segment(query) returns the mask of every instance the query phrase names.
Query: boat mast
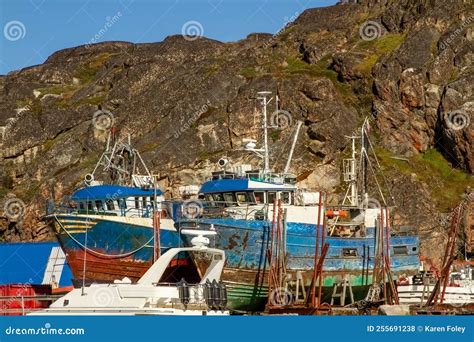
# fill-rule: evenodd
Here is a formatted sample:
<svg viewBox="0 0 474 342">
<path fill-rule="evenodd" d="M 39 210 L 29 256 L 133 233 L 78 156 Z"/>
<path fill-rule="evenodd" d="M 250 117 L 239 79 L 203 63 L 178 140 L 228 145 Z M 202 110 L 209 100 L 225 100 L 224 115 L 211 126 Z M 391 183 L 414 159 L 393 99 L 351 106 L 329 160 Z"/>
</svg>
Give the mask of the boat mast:
<svg viewBox="0 0 474 342">
<path fill-rule="evenodd" d="M 368 118 L 365 118 L 363 125 L 362 123 L 361 132 L 361 157 L 360 155 L 361 161 L 361 172 L 362 186 L 362 190 L 363 200 L 366 201 L 368 200 L 367 185 L 367 162 L 368 156 L 366 148 L 366 126 L 368 123 Z"/>
<path fill-rule="evenodd" d="M 359 204 L 358 190 L 357 181 L 356 153 L 356 141 L 359 137 L 354 135 L 352 136 L 348 136 L 347 138 L 351 139 L 351 146 L 352 150 L 351 159 L 343 159 L 343 170 L 344 182 L 349 183 L 349 187 L 343 202 L 344 205 L 347 199 L 350 206 L 358 206 Z"/>
<path fill-rule="evenodd" d="M 261 102 L 263 106 L 263 125 L 262 125 L 264 140 L 263 150 L 264 156 L 264 165 L 263 174 L 265 175 L 269 173 L 270 172 L 269 165 L 268 137 L 267 106 L 270 102 L 271 102 L 273 98 L 267 99 L 268 96 L 272 93 L 268 91 L 263 91 L 256 93 L 260 96 L 258 98 Z"/>
</svg>

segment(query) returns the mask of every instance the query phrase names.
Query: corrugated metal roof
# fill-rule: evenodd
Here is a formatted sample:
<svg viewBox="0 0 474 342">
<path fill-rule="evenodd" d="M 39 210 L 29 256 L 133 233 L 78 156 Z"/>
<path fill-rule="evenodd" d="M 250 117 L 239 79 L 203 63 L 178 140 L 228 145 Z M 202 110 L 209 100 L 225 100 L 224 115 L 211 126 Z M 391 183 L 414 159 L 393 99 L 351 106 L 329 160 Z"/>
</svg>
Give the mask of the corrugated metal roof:
<svg viewBox="0 0 474 342">
<path fill-rule="evenodd" d="M 43 280 L 44 275 L 52 249 L 60 245 L 56 242 L 41 242 L 37 243 L 0 243 L 0 284 L 24 283 L 41 284 Z M 72 274 L 68 265 L 65 264 L 60 279 L 56 279 L 60 286 L 67 286 L 72 285 Z"/>
</svg>

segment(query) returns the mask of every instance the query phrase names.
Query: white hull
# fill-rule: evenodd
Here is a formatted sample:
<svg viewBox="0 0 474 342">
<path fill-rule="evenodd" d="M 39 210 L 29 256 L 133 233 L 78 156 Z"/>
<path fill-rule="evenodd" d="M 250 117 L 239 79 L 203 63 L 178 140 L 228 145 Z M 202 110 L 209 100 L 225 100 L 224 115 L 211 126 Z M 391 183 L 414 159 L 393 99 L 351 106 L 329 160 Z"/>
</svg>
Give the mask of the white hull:
<svg viewBox="0 0 474 342">
<path fill-rule="evenodd" d="M 215 316 L 230 315 L 225 308 L 227 301 L 227 292 L 222 290 L 219 284 L 225 261 L 225 255 L 223 251 L 206 247 L 210 240 L 200 234 L 192 239 L 194 247 L 173 248 L 164 253 L 139 280 L 135 285 L 127 278 L 117 280 L 112 284 L 93 284 L 89 286 L 75 289 L 51 304 L 49 309 L 30 313 L 30 315 L 80 315 L 84 316 L 99 315 L 124 315 L 129 316 L 142 315 L 201 316 L 206 315 Z M 208 259 L 210 263 L 200 282 L 196 284 L 189 284 L 184 281 L 177 284 L 165 283 L 160 282 L 170 263 L 178 254 L 184 252 L 202 254 Z"/>
<path fill-rule="evenodd" d="M 229 311 L 212 311 L 205 309 L 201 310 L 193 309 L 186 310 L 173 308 L 139 309 L 122 308 L 100 309 L 94 308 L 84 308 L 79 310 L 57 309 L 47 309 L 40 312 L 34 312 L 27 315 L 48 316 L 229 316 Z"/>
<path fill-rule="evenodd" d="M 434 288 L 434 285 L 425 286 L 423 285 L 402 285 L 397 287 L 400 304 L 417 304 L 426 303 L 426 302 Z M 467 283 L 460 286 L 450 286 L 446 287 L 443 304 L 467 304 L 474 303 L 474 283 L 467 282 Z"/>
</svg>

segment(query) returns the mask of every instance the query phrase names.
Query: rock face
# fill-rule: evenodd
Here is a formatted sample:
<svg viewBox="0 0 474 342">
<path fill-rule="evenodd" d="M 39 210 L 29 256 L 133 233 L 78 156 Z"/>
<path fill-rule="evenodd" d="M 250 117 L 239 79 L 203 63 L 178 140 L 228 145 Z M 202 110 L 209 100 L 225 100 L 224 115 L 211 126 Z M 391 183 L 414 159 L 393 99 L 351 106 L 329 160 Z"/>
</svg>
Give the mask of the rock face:
<svg viewBox="0 0 474 342">
<path fill-rule="evenodd" d="M 436 148 L 456 169 L 472 174 L 474 168 L 474 118 L 472 26 L 474 21 L 472 4 L 468 1 L 445 1 L 403 0 L 399 1 L 361 1 L 305 11 L 298 19 L 276 35 L 253 34 L 236 43 L 224 43 L 204 38 L 193 40 L 180 36 L 172 36 L 159 43 L 139 44 L 112 42 L 72 48 L 56 52 L 45 63 L 0 76 L 0 196 L 4 202 L 14 195 L 26 203 L 26 212 L 16 222 L 0 217 L 0 235 L 6 240 L 49 239 L 51 235 L 39 221 L 46 198 L 60 199 L 82 183 L 83 177 L 97 161 L 111 125 L 116 126 L 122 135 L 131 134 L 134 143 L 155 174 L 160 173 L 165 188 L 175 191 L 177 186 L 199 183 L 223 155 L 235 163 L 241 161 L 258 163 L 257 159 L 235 151 L 243 138 L 258 138 L 259 117 L 254 115 L 256 91 L 270 90 L 279 95 L 281 108 L 291 115 L 291 123 L 302 120 L 304 124 L 297 146 L 292 169 L 304 185 L 336 193 L 342 189 L 339 171 L 341 158 L 347 155 L 347 135 L 353 134 L 365 116 L 372 116 L 374 140 L 383 151 L 412 159 Z M 433 191 L 443 190 L 426 188 L 427 178 L 416 174 L 400 175 L 398 171 L 408 169 L 386 163 L 383 167 L 399 198 L 399 224 L 415 224 L 427 233 L 436 225 L 437 215 L 417 216 L 416 204 L 423 202 L 439 215 L 442 210 L 432 199 Z M 271 131 L 275 168 L 282 169 L 292 128 Z M 459 186 L 449 205 L 460 199 L 463 189 Z M 473 182 L 468 175 L 462 175 L 463 183 Z M 93 115 L 102 109 L 102 117 Z M 440 173 L 440 188 L 444 184 Z"/>
</svg>

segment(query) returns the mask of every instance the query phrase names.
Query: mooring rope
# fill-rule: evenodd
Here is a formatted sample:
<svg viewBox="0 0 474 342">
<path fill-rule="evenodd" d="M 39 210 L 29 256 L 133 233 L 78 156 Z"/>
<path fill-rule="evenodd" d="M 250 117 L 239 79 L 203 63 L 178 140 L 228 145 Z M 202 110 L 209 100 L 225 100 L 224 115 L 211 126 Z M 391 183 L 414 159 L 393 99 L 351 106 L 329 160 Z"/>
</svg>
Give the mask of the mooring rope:
<svg viewBox="0 0 474 342">
<path fill-rule="evenodd" d="M 94 255 L 105 258 L 114 259 L 123 258 L 131 255 L 134 254 L 142 249 L 151 242 L 154 238 L 154 236 L 153 236 L 144 244 L 138 248 L 130 252 L 122 254 L 112 255 L 101 253 L 93 250 L 87 247 L 80 242 L 66 230 L 62 223 L 57 218 L 56 214 L 54 214 L 54 217 L 61 227 L 73 241 L 77 244 L 87 252 L 89 252 Z"/>
</svg>

